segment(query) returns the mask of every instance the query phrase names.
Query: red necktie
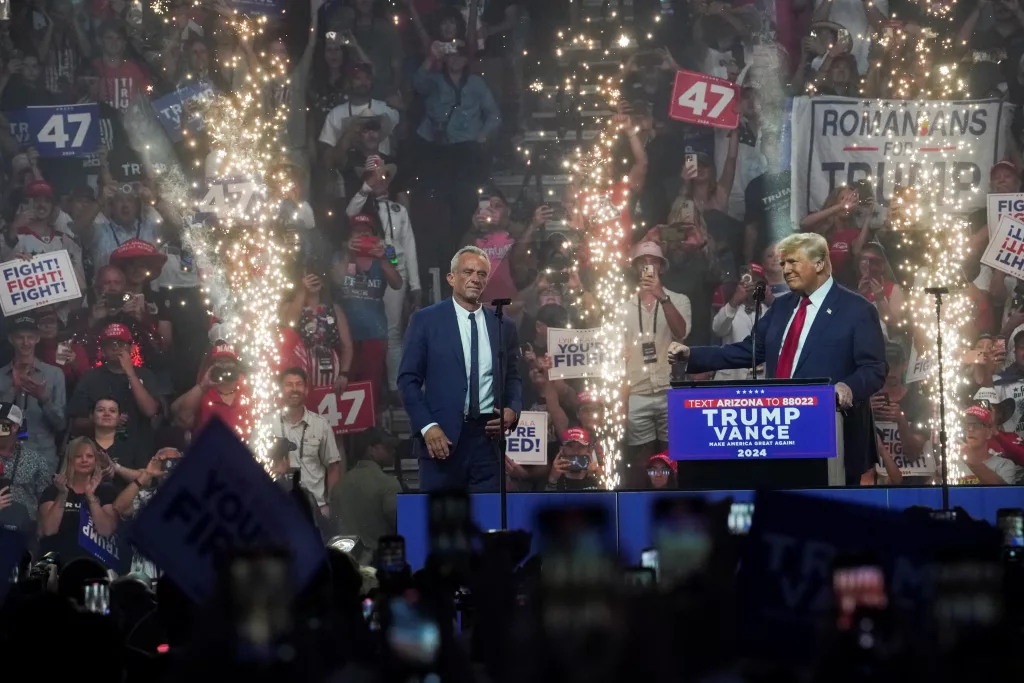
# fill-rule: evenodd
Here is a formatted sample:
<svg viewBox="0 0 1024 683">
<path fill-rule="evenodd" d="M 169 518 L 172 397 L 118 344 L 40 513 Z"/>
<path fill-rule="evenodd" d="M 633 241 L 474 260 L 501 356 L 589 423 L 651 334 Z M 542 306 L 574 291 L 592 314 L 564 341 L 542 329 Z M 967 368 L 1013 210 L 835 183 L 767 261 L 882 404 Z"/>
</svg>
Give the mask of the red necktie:
<svg viewBox="0 0 1024 683">
<path fill-rule="evenodd" d="M 801 301 L 785 338 L 776 368 L 775 378 L 791 378 L 796 358 L 800 337 L 805 323 L 807 308 L 809 304 L 809 297 L 802 297 Z"/>
</svg>

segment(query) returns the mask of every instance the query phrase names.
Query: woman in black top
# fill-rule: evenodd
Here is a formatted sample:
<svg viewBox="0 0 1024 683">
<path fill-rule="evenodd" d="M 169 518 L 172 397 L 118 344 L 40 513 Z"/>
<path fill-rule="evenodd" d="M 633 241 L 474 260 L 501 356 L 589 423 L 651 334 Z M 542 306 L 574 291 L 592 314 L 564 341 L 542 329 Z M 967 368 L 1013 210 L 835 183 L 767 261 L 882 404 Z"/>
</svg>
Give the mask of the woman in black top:
<svg viewBox="0 0 1024 683">
<path fill-rule="evenodd" d="M 109 566 L 117 559 L 118 551 L 109 538 L 117 529 L 118 519 L 113 509 L 115 494 L 113 487 L 103 482 L 103 453 L 89 437 L 80 437 L 70 441 L 65 450 L 63 466 L 54 477 L 54 483 L 43 492 L 38 512 L 41 553 L 58 552 L 64 564 L 78 557 L 89 557 L 99 559 Z"/>
</svg>

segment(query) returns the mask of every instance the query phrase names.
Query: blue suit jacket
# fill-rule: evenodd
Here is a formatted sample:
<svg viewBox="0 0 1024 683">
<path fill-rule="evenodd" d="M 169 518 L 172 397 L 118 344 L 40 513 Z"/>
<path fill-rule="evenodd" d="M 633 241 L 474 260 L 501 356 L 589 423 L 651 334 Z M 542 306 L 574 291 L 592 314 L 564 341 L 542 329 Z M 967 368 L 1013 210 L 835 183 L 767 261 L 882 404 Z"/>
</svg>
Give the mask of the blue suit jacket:
<svg viewBox="0 0 1024 683">
<path fill-rule="evenodd" d="M 450 298 L 418 311 L 411 317 L 404 341 L 404 348 L 397 381 L 405 409 L 409 415 L 413 433 L 414 451 L 420 456 L 426 456 L 421 430 L 430 423 L 437 422 L 454 447 L 458 442 L 464 417 L 464 410 L 468 386 L 466 364 L 456 314 L 454 300 Z M 515 325 L 509 318 L 503 318 L 502 339 L 505 349 L 506 367 L 501 371 L 497 344 L 498 320 L 493 310 L 483 306 L 491 350 L 496 410 L 498 392 L 503 390 L 505 406 L 512 409 L 517 415 L 522 411 L 522 383 L 518 370 L 519 349 Z"/>
<path fill-rule="evenodd" d="M 834 283 L 815 317 L 793 371 L 794 378 L 829 378 L 833 384 L 842 382 L 851 388 L 855 404 L 866 401 L 882 387 L 886 376 L 885 359 L 885 344 L 876 307 L 860 295 Z M 791 293 L 777 298 L 758 324 L 757 363 L 766 363 L 766 377 L 774 377 L 786 327 L 799 301 L 799 297 Z M 749 335 L 744 341 L 717 347 L 696 347 L 691 350 L 688 372 L 695 373 L 713 370 L 751 367 L 751 340 Z"/>
<path fill-rule="evenodd" d="M 855 405 L 844 417 L 844 440 L 847 483 L 853 485 L 864 471 L 874 463 L 876 447 L 868 398 L 882 388 L 886 375 L 885 344 L 876 307 L 860 295 L 834 282 L 815 317 L 794 368 L 793 378 L 828 378 L 833 384 L 841 382 L 850 387 Z M 786 294 L 776 299 L 760 321 L 757 342 L 757 363 L 765 363 L 767 377 L 774 377 L 786 327 L 800 299 L 796 294 Z M 717 347 L 695 347 L 691 349 L 688 372 L 693 373 L 715 370 L 751 367 L 751 336 L 742 341 Z"/>
</svg>

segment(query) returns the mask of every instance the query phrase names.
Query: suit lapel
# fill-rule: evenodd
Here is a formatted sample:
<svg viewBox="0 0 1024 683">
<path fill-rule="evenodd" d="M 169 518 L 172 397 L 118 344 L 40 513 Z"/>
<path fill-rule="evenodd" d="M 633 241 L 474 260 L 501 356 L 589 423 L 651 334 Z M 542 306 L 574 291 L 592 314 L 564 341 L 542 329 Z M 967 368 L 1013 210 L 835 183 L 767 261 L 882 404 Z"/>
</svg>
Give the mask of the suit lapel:
<svg viewBox="0 0 1024 683">
<path fill-rule="evenodd" d="M 466 368 L 466 360 L 462 344 L 462 340 L 458 317 L 456 310 L 457 304 L 453 299 L 449 299 L 450 303 L 447 314 L 453 335 L 449 338 L 454 341 L 450 345 L 454 352 L 458 361 L 458 368 Z M 460 376 L 465 377 L 464 371 Z"/>
<path fill-rule="evenodd" d="M 836 304 L 839 293 L 839 285 L 833 280 L 832 286 L 822 303 L 820 308 L 816 313 L 813 323 L 801 350 L 800 356 L 794 368 L 794 375 L 806 359 L 820 336 L 835 316 L 832 312 L 833 307 L 839 308 Z"/>
</svg>

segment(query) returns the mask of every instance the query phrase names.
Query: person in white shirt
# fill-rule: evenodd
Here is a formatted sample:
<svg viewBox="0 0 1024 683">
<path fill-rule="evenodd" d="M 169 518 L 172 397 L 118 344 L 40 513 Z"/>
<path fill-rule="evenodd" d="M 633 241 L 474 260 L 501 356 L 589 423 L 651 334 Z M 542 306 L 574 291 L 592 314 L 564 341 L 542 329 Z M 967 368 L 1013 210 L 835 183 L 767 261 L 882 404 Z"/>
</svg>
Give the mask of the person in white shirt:
<svg viewBox="0 0 1024 683">
<path fill-rule="evenodd" d="M 964 431 L 963 460 L 968 471 L 957 483 L 961 484 L 1012 485 L 1020 483 L 1024 475 L 1024 469 L 989 448 L 990 440 L 995 433 L 993 413 L 990 409 L 982 405 L 972 405 L 964 413 Z"/>
<path fill-rule="evenodd" d="M 70 227 L 71 217 L 59 208 L 54 201 L 54 191 L 47 181 L 39 179 L 29 182 L 24 194 L 31 204 L 31 208 L 18 214 L 5 234 L 0 254 L 0 258 L 5 261 L 18 257 L 31 256 L 63 250 L 67 250 L 81 291 L 86 290 L 86 284 L 82 250 Z M 62 307 L 62 318 L 66 318 L 66 307 Z"/>
<path fill-rule="evenodd" d="M 640 283 L 636 297 L 623 306 L 622 317 L 626 335 L 626 371 L 629 389 L 626 443 L 629 448 L 628 470 L 625 479 L 626 486 L 639 489 L 647 486 L 647 461 L 650 456 L 665 449 L 668 440 L 667 419 L 667 391 L 670 385 L 669 347 L 672 342 L 682 342 L 688 335 L 692 320 L 690 300 L 686 295 L 664 289 L 660 278 L 668 263 L 657 243 L 646 241 L 635 245 L 632 262 Z"/>
<path fill-rule="evenodd" d="M 300 485 L 311 493 L 323 515 L 328 518 L 330 513 L 327 503 L 331 489 L 338 483 L 344 470 L 344 457 L 331 428 L 323 417 L 306 409 L 305 402 L 308 390 L 306 373 L 301 368 L 293 367 L 284 370 L 278 378 L 284 405 L 283 411 L 269 418 L 273 437 L 289 440 L 289 470 L 300 470 Z"/>
<path fill-rule="evenodd" d="M 1013 399 L 1015 406 L 1013 413 L 1002 425 L 1002 431 L 1024 435 L 1024 330 L 1017 330 L 1012 337 L 1012 363 L 1004 369 L 994 367 L 995 363 L 987 363 L 976 368 L 982 375 L 977 377 L 980 387 L 974 396 L 974 400 L 986 400 L 993 404 L 997 404 L 1008 399 Z"/>
<path fill-rule="evenodd" d="M 329 168 L 334 166 L 334 150 L 339 141 L 343 138 L 345 131 L 353 122 L 354 118 L 366 115 L 382 117 L 386 122 L 386 128 L 381 132 L 379 148 L 383 154 L 391 154 L 389 135 L 399 123 L 399 112 L 384 102 L 370 97 L 373 84 L 372 75 L 372 67 L 368 64 L 356 63 L 350 66 L 347 88 L 349 97 L 347 101 L 337 106 L 328 113 L 318 141 L 326 147 L 323 158 Z"/>
<path fill-rule="evenodd" d="M 760 264 L 751 263 L 743 274 L 729 302 L 721 308 L 712 320 L 712 331 L 721 338 L 724 345 L 741 341 L 751 334 L 754 325 L 755 315 L 754 293 L 758 284 L 764 284 L 764 300 L 761 313 L 763 315 L 774 298 L 770 290 L 766 285 L 766 276 L 764 268 Z M 751 372 L 749 368 L 720 370 L 715 373 L 715 380 L 737 380 L 750 378 Z"/>
<path fill-rule="evenodd" d="M 392 260 L 402 277 L 403 289 L 386 289 L 384 296 L 385 311 L 388 327 L 387 371 L 389 392 L 396 401 L 398 396 L 397 386 L 398 370 L 402 355 L 402 320 L 422 306 L 422 295 L 415 238 L 407 210 L 404 206 L 388 199 L 388 185 L 397 172 L 395 164 L 384 164 L 379 156 L 368 156 L 363 169 L 356 169 L 364 179 L 363 185 L 347 206 L 346 214 L 350 216 L 375 210 L 380 219 L 386 247 L 393 250 Z M 368 202 L 374 204 L 373 208 L 367 206 Z"/>
</svg>

